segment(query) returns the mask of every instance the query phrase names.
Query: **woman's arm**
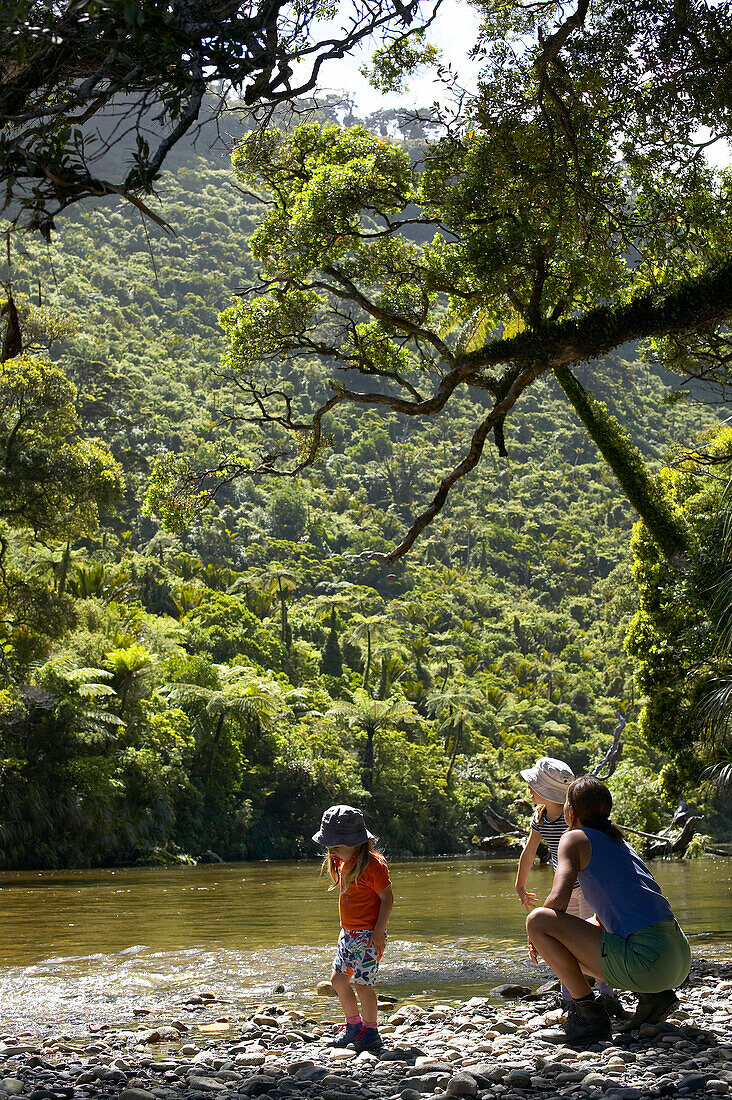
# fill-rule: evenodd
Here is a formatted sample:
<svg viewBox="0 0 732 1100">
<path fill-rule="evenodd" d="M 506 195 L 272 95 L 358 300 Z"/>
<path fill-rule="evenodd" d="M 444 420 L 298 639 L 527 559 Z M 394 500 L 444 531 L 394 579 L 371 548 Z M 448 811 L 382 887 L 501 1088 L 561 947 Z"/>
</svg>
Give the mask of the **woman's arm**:
<svg viewBox="0 0 732 1100">
<path fill-rule="evenodd" d="M 386 940 L 386 931 L 394 903 L 392 888 L 389 884 L 385 889 L 378 894 L 381 902 L 379 913 L 371 938 L 369 946 L 374 945 L 379 955 L 384 952 Z"/>
<path fill-rule="evenodd" d="M 532 828 L 519 858 L 515 887 L 517 893 L 524 907 L 529 911 L 537 904 L 536 894 L 526 892 L 525 885 L 536 855 L 541 838 L 539 832 Z"/>
<path fill-rule="evenodd" d="M 591 854 L 591 846 L 585 834 L 579 830 L 572 830 L 565 833 L 561 838 L 558 849 L 558 863 L 551 890 L 543 905 L 559 912 L 565 912 L 571 898 L 572 891 L 577 880 L 577 873 L 588 865 Z"/>
</svg>

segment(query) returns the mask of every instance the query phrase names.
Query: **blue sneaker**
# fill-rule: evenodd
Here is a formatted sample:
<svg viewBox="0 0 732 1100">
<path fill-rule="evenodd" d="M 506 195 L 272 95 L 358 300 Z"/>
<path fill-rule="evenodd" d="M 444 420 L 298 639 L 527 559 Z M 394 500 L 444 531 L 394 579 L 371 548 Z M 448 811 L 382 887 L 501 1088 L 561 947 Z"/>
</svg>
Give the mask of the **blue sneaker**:
<svg viewBox="0 0 732 1100">
<path fill-rule="evenodd" d="M 372 1052 L 378 1050 L 382 1047 L 383 1043 L 377 1028 L 362 1026 L 353 1042 L 354 1049 L 358 1052 L 368 1051 Z"/>
<path fill-rule="evenodd" d="M 341 1024 L 337 1030 L 336 1037 L 330 1042 L 330 1046 L 336 1048 L 346 1048 L 353 1042 L 363 1029 L 362 1023 L 356 1024 Z"/>
</svg>

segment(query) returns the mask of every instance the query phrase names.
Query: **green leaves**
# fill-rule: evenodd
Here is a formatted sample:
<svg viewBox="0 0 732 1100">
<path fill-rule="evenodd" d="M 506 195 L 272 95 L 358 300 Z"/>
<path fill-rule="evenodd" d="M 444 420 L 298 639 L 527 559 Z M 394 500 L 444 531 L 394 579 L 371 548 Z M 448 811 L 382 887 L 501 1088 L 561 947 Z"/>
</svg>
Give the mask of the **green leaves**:
<svg viewBox="0 0 732 1100">
<path fill-rule="evenodd" d="M 434 65 L 440 56 L 440 51 L 433 45 L 427 42 L 424 33 L 420 32 L 410 38 L 400 37 L 373 51 L 370 65 L 361 67 L 360 72 L 366 76 L 373 87 L 384 94 L 407 91 L 406 78 L 413 75 L 424 67 Z"/>
<path fill-rule="evenodd" d="M 15 526 L 28 528 L 47 537 L 60 535 L 66 538 L 95 533 L 98 521 L 98 505 L 115 500 L 123 485 L 120 467 L 102 441 L 82 437 L 75 403 L 76 391 L 62 372 L 45 359 L 22 355 L 0 365 L 0 443 L 5 455 L 5 464 L 0 476 L 0 516 L 4 516 Z"/>
<path fill-rule="evenodd" d="M 274 204 L 251 239 L 252 256 L 265 264 L 266 273 L 283 277 L 289 272 L 296 276 L 358 250 L 363 216 L 402 209 L 413 195 L 413 179 L 409 158 L 403 150 L 357 126 L 344 130 L 337 126 L 312 122 L 299 125 L 291 135 L 277 130 L 249 134 L 233 153 L 232 161 L 242 180 L 260 186 L 272 196 Z"/>
</svg>

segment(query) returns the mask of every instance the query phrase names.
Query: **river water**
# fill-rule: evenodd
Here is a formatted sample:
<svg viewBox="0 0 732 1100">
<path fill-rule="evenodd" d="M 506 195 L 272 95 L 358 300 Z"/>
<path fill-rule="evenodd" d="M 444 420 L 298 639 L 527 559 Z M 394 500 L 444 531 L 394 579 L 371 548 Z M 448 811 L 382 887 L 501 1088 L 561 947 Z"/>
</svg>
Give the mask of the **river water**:
<svg viewBox="0 0 732 1100">
<path fill-rule="evenodd" d="M 313 863 L 260 862 L 207 866 L 0 874 L 0 1002 L 5 1030 L 54 1033 L 131 1020 L 135 1009 L 163 1010 L 202 990 L 212 993 L 232 1011 L 244 1010 L 265 1001 L 293 1000 L 315 1018 L 332 1016 L 334 1005 L 314 995 L 315 984 L 328 976 L 338 928 L 337 899 Z M 537 985 L 550 976 L 546 968 L 532 968 L 525 956 L 524 912 L 514 892 L 515 863 L 508 861 L 444 859 L 433 861 L 395 862 L 391 866 L 396 902 L 379 983 L 380 992 L 433 1003 L 487 994 L 493 985 L 509 981 Z M 698 957 L 732 959 L 732 859 L 706 859 L 686 862 L 654 863 L 653 869 Z M 543 898 L 552 878 L 548 868 L 536 868 L 528 884 Z M 285 985 L 285 995 L 271 993 L 276 983 Z"/>
</svg>

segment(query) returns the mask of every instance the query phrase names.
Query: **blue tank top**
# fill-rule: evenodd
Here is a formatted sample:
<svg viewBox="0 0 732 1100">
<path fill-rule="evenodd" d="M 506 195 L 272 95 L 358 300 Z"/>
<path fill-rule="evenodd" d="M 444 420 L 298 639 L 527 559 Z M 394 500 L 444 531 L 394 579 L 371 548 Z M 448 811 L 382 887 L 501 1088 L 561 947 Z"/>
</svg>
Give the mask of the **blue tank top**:
<svg viewBox="0 0 732 1100">
<path fill-rule="evenodd" d="M 584 896 L 607 931 L 625 938 L 634 932 L 658 922 L 674 919 L 671 907 L 648 869 L 634 850 L 623 840 L 611 838 L 599 830 L 582 827 L 591 845 L 591 858 L 587 868 L 578 872 L 578 878 Z"/>
</svg>

